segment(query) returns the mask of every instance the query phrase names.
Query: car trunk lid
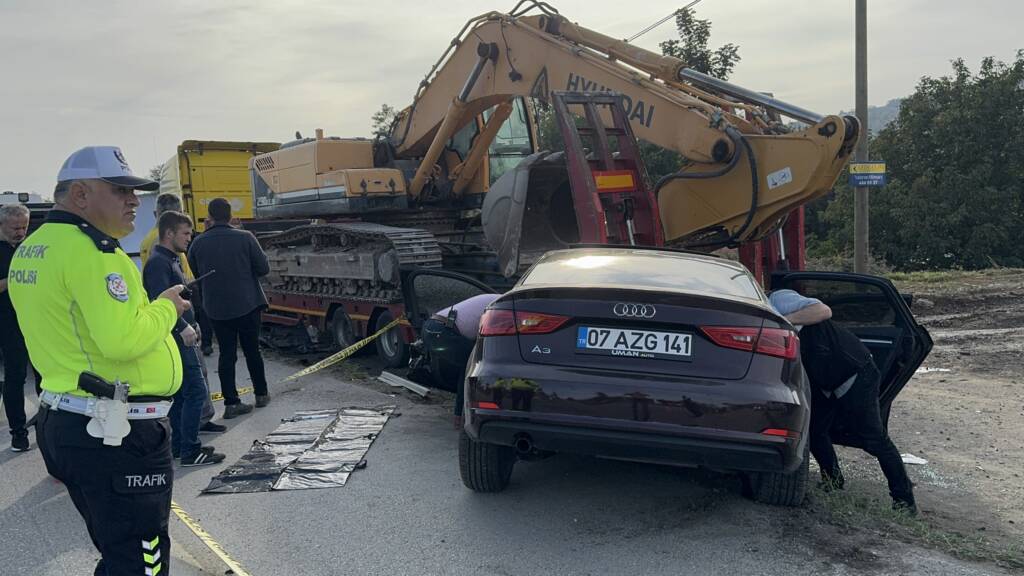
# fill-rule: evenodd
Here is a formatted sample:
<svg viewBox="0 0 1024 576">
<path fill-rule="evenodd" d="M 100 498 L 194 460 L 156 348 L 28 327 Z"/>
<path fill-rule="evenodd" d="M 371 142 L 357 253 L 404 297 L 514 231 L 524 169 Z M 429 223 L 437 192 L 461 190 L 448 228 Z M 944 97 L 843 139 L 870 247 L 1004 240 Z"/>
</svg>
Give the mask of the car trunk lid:
<svg viewBox="0 0 1024 576">
<path fill-rule="evenodd" d="M 513 298 L 520 353 L 525 362 L 567 367 L 731 380 L 742 379 L 746 374 L 753 356 L 752 351 L 722 345 L 722 334 L 705 328 L 743 328 L 755 339 L 763 323 L 763 311 L 756 306 L 702 295 L 621 289 L 561 288 L 543 288 L 516 293 Z M 725 337 L 746 338 L 742 331 Z"/>
</svg>

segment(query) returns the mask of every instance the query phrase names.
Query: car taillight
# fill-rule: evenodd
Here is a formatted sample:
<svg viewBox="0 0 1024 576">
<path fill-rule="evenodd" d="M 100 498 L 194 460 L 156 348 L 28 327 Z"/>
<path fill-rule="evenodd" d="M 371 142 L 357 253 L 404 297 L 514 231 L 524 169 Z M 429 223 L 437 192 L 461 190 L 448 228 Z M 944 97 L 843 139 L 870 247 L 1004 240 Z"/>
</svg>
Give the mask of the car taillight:
<svg viewBox="0 0 1024 576">
<path fill-rule="evenodd" d="M 791 360 L 796 358 L 799 347 L 799 340 L 796 334 L 790 330 L 774 328 L 767 328 L 761 329 L 749 327 L 709 327 L 705 326 L 700 329 L 714 342 L 720 346 L 763 354 Z"/>
<path fill-rule="evenodd" d="M 718 345 L 724 347 L 748 351 L 753 351 L 757 338 L 759 328 L 741 327 L 709 327 L 705 326 L 700 329 L 714 342 Z"/>
<path fill-rule="evenodd" d="M 486 310 L 481 318 L 479 332 L 480 336 L 514 335 L 516 333 L 515 316 L 513 311 L 509 310 Z"/>
<path fill-rule="evenodd" d="M 481 318 L 479 336 L 492 336 L 522 334 L 546 334 L 556 330 L 569 320 L 569 317 L 565 316 L 533 312 L 514 312 L 510 310 L 486 310 Z"/>
<path fill-rule="evenodd" d="M 546 334 L 556 330 L 570 319 L 566 316 L 529 312 L 522 312 L 518 311 L 515 313 L 517 330 L 521 334 Z"/>
<path fill-rule="evenodd" d="M 797 334 L 789 330 L 774 328 L 763 328 L 758 339 L 755 352 L 759 353 L 791 360 L 796 358 L 799 347 L 799 340 Z"/>
</svg>

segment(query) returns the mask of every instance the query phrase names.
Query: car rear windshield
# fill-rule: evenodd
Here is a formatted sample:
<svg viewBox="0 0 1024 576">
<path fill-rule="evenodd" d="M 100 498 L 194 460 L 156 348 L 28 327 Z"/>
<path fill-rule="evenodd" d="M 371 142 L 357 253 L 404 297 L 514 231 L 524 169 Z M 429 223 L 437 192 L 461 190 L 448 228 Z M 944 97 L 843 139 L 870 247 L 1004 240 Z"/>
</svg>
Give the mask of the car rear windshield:
<svg viewBox="0 0 1024 576">
<path fill-rule="evenodd" d="M 565 285 L 615 285 L 632 287 L 673 289 L 717 295 L 724 295 L 762 301 L 762 293 L 749 273 L 733 264 L 707 257 L 648 251 L 618 250 L 612 253 L 564 252 L 549 254 L 536 264 L 522 282 L 523 286 L 548 284 Z"/>
</svg>

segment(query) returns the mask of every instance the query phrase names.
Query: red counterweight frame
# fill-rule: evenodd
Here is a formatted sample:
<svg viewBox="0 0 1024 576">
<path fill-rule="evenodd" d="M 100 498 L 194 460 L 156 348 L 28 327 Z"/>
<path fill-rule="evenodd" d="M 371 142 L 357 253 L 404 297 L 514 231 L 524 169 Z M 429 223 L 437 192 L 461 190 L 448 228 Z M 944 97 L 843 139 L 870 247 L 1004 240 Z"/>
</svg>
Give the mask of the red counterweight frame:
<svg viewBox="0 0 1024 576">
<path fill-rule="evenodd" d="M 781 236 L 778 231 L 758 242 L 744 244 L 739 247 L 739 259 L 751 272 L 760 284 L 768 289 L 772 272 L 791 270 L 804 270 L 806 254 L 804 226 L 805 222 L 804 207 L 799 207 L 791 213 L 781 229 Z M 784 245 L 780 248 L 780 236 Z"/>
</svg>

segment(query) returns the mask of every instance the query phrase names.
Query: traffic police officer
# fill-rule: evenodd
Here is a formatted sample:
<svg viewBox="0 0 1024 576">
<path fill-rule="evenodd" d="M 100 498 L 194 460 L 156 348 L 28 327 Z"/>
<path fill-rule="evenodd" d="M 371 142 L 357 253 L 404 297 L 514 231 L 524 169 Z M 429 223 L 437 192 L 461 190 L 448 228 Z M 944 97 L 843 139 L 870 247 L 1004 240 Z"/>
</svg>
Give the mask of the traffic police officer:
<svg viewBox="0 0 1024 576">
<path fill-rule="evenodd" d="M 150 304 L 136 266 L 117 241 L 132 232 L 138 201 L 134 190 L 155 190 L 157 182 L 133 176 L 120 150 L 114 146 L 86 147 L 72 154 L 61 168 L 54 196 L 55 205 L 44 224 L 18 247 L 9 272 L 9 289 L 32 361 L 42 376 L 42 405 L 37 418 L 37 440 L 49 473 L 64 483 L 101 556 L 95 575 L 169 574 L 170 541 L 167 532 L 172 483 L 172 461 L 167 413 L 171 398 L 181 385 L 182 364 L 171 330 L 189 303 L 180 297 L 182 286 L 171 287 Z M 107 422 L 110 405 L 78 388 L 79 377 L 86 370 L 108 381 L 129 384 L 128 421 Z"/>
</svg>

